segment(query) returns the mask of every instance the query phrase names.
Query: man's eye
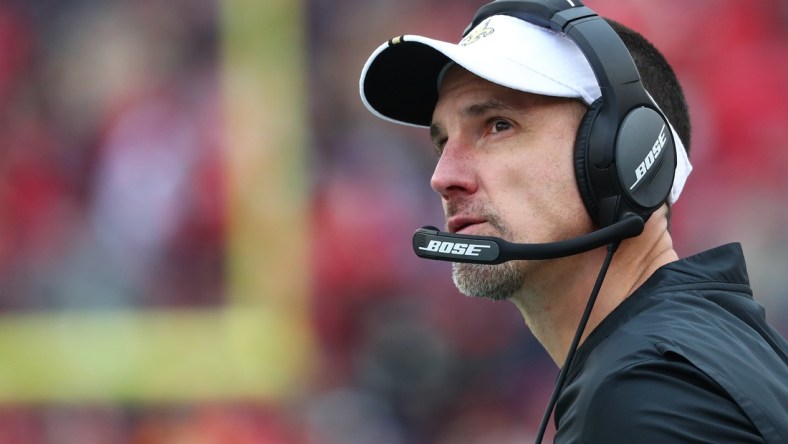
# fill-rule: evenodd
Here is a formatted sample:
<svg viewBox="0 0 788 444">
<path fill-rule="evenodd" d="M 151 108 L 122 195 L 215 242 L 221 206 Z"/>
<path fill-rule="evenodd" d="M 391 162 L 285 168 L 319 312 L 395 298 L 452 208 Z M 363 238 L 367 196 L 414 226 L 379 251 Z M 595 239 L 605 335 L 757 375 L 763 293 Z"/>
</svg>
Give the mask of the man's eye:
<svg viewBox="0 0 788 444">
<path fill-rule="evenodd" d="M 443 139 L 438 140 L 433 143 L 434 151 L 437 157 L 440 158 L 442 155 L 447 139 L 443 138 Z"/>
<path fill-rule="evenodd" d="M 492 122 L 491 129 L 490 133 L 497 133 L 503 131 L 505 131 L 511 128 L 511 124 L 508 122 L 504 120 L 497 119 Z"/>
</svg>

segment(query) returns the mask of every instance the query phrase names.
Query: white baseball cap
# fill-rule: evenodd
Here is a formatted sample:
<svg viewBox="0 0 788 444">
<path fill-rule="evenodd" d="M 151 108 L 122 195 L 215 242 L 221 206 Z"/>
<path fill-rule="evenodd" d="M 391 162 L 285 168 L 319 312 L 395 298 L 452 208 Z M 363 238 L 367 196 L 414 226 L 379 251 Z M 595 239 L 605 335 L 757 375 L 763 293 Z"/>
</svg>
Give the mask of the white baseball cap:
<svg viewBox="0 0 788 444">
<path fill-rule="evenodd" d="M 601 96 L 600 88 L 590 64 L 574 41 L 564 34 L 507 15 L 495 15 L 481 22 L 456 44 L 414 35 L 403 35 L 381 45 L 370 56 L 363 68 L 359 84 L 361 99 L 369 110 L 380 118 L 401 124 L 429 128 L 438 98 L 439 83 L 447 67 L 456 64 L 486 80 L 505 87 L 535 94 L 579 99 L 589 105 Z M 677 200 L 692 168 L 681 140 L 671 125 L 677 151 L 677 165 L 673 186 L 668 201 L 672 204 Z"/>
</svg>

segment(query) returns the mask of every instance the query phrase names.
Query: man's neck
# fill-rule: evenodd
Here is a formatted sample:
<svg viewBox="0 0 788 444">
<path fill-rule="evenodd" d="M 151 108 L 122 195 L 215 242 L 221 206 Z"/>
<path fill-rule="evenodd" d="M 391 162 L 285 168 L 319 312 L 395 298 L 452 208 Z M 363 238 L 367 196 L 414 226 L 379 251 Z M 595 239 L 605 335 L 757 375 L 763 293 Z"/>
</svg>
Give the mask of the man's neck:
<svg viewBox="0 0 788 444">
<path fill-rule="evenodd" d="M 511 299 L 520 310 L 528 326 L 559 367 L 562 366 L 604 259 L 606 252 L 605 247 L 594 251 L 554 261 L 539 269 L 539 277 L 530 276 L 531 283 L 538 279 L 539 285 L 527 284 L 523 291 Z M 663 212 L 659 211 L 647 223 L 644 232 L 638 237 L 623 241 L 613 259 L 582 337 L 581 342 L 619 305 L 651 276 L 659 267 L 679 259 L 674 250 Z"/>
</svg>

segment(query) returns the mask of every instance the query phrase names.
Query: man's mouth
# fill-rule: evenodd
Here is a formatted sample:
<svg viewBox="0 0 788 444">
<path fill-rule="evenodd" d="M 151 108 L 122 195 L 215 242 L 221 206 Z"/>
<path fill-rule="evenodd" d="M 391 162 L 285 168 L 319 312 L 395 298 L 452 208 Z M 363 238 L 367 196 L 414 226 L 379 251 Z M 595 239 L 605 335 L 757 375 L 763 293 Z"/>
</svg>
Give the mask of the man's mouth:
<svg viewBox="0 0 788 444">
<path fill-rule="evenodd" d="M 473 227 L 487 222 L 487 220 L 482 218 L 469 216 L 454 216 L 449 218 L 447 222 L 447 230 L 451 233 L 455 233 L 462 234 L 463 231 L 467 231 Z"/>
</svg>

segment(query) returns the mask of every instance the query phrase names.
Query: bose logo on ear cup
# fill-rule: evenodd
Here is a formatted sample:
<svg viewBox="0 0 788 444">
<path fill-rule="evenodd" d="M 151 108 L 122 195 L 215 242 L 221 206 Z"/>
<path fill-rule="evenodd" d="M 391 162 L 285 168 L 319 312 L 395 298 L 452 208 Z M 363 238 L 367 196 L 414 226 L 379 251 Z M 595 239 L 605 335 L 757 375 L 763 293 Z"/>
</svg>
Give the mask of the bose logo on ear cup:
<svg viewBox="0 0 788 444">
<path fill-rule="evenodd" d="M 662 128 L 658 136 L 651 149 L 644 160 L 639 164 L 635 171 L 636 180 L 629 189 L 631 190 L 635 188 L 660 156 L 663 148 L 667 142 L 666 125 L 663 124 Z"/>
</svg>

